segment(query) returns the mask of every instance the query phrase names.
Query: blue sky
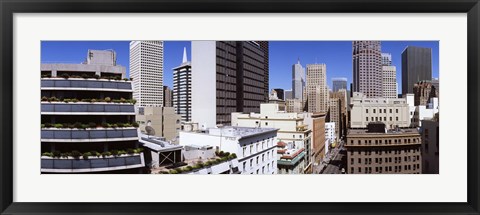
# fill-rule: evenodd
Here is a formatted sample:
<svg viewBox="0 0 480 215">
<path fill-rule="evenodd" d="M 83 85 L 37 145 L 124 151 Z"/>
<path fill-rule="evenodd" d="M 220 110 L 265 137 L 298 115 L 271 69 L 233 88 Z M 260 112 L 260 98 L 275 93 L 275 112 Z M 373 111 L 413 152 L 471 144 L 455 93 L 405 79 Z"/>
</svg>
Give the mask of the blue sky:
<svg viewBox="0 0 480 215">
<path fill-rule="evenodd" d="M 291 72 L 292 66 L 299 59 L 304 68 L 306 64 L 323 63 L 327 64 L 327 77 L 328 85 L 332 86 L 331 79 L 337 77 L 344 77 L 348 79 L 349 84 L 352 78 L 352 48 L 351 41 L 271 41 L 269 45 L 270 50 L 270 54 L 269 58 L 270 62 L 270 88 L 276 88 L 291 89 Z M 84 61 L 86 57 L 88 49 L 96 49 L 100 50 L 111 49 L 115 50 L 117 54 L 117 64 L 127 67 L 127 77 L 129 73 L 129 41 L 43 41 L 41 47 L 41 63 L 59 62 L 64 63 L 80 63 Z M 438 41 L 382 41 L 382 52 L 392 53 L 392 64 L 397 67 L 397 81 L 399 84 L 399 92 L 401 92 L 401 52 L 408 46 L 416 46 L 432 48 L 432 69 L 433 77 L 439 77 L 438 73 L 439 45 Z M 191 41 L 166 41 L 164 44 L 164 85 L 172 87 L 172 68 L 181 64 L 183 52 L 183 47 L 187 47 L 187 56 L 190 61 Z"/>
</svg>

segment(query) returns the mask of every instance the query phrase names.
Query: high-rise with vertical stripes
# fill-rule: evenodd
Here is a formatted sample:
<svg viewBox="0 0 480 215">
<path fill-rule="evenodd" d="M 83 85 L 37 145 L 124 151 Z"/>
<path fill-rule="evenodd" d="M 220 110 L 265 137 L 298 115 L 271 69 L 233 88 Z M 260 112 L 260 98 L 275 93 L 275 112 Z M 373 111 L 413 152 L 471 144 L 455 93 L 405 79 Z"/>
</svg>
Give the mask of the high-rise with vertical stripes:
<svg viewBox="0 0 480 215">
<path fill-rule="evenodd" d="M 143 107 L 150 106 L 159 107 L 163 106 L 163 41 L 130 41 L 130 77 L 133 78 L 133 96 L 137 101 L 136 107 Z"/>
<path fill-rule="evenodd" d="M 178 66 L 173 69 L 173 105 L 177 114 L 180 115 L 183 122 L 187 122 L 191 121 L 191 96 L 192 92 L 191 85 L 192 71 L 191 62 L 187 60 L 187 55 L 186 48 L 184 47 L 182 63 Z"/>
<path fill-rule="evenodd" d="M 382 89 L 382 66 L 381 45 L 381 41 L 353 41 L 352 44 L 353 70 L 353 92 L 360 92 L 369 98 L 375 98 L 382 97 L 383 94 Z"/>
</svg>

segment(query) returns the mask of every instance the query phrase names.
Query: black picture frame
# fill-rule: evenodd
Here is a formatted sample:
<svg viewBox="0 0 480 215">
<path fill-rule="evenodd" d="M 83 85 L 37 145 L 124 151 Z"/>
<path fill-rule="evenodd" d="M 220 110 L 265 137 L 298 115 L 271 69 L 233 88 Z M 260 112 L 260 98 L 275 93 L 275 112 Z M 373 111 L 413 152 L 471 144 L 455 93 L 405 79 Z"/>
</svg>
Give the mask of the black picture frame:
<svg viewBox="0 0 480 215">
<path fill-rule="evenodd" d="M 1 109 L 0 180 L 0 211 L 4 214 L 52 214 L 56 213 L 97 214 L 219 214 L 331 214 L 380 213 L 471 214 L 479 214 L 479 158 L 478 136 L 480 132 L 478 124 L 479 117 L 478 113 L 479 87 L 480 36 L 479 32 L 480 16 L 480 7 L 479 0 L 411 0 L 407 1 L 395 0 L 273 0 L 147 0 L 140 1 L 130 0 L 69 0 L 0 0 L 1 14 L 1 55 L 0 60 L 1 70 L 0 74 L 1 86 Z M 205 12 L 218 13 L 257 13 L 261 12 L 272 13 L 284 12 L 291 13 L 405 13 L 468 13 L 468 18 L 468 158 L 468 195 L 466 203 L 253 203 L 146 203 L 39 203 L 13 202 L 13 136 L 13 75 L 13 14 L 18 13 L 85 13 L 116 13 L 120 12 L 137 13 L 201 13 Z"/>
</svg>

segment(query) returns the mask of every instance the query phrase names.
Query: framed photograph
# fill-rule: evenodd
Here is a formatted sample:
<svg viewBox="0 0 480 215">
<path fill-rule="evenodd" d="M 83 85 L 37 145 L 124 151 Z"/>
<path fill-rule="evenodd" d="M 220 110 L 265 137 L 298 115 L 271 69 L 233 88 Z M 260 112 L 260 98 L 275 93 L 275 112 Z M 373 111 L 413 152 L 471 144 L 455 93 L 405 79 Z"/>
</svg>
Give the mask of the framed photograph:
<svg viewBox="0 0 480 215">
<path fill-rule="evenodd" d="M 0 209 L 2 214 L 79 214 L 202 214 L 221 213 L 244 214 L 295 214 L 416 213 L 479 214 L 478 106 L 480 5 L 478 0 L 362 1 L 227 1 L 192 0 L 178 1 L 99 1 L 77 2 L 39 0 L 35 1 L 1 1 L 1 75 L 2 85 L 0 167 L 1 182 Z"/>
</svg>

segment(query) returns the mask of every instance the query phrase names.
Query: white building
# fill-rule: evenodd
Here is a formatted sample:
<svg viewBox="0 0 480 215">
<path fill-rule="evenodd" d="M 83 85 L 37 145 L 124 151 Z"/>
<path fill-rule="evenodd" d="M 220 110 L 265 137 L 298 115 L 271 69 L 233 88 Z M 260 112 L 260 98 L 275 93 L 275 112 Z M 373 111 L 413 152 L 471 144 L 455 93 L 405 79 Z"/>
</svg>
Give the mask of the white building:
<svg viewBox="0 0 480 215">
<path fill-rule="evenodd" d="M 159 107 L 163 106 L 163 41 L 130 41 L 130 77 L 133 78 L 133 90 L 134 88 L 133 97 L 137 100 L 136 107 L 155 106 Z"/>
<path fill-rule="evenodd" d="M 312 150 L 311 131 L 304 122 L 304 115 L 296 113 L 288 113 L 278 110 L 278 104 L 261 104 L 260 113 L 252 113 L 248 114 L 236 113 L 232 113 L 232 126 L 250 127 L 273 128 L 279 129 L 275 143 L 280 142 L 285 142 L 286 146 L 282 147 L 282 153 L 292 153 L 293 157 L 289 156 L 283 154 L 279 155 L 279 160 L 285 158 L 279 167 L 281 169 L 289 169 L 293 171 L 301 162 L 304 157 L 306 161 L 300 171 L 303 172 L 310 168 L 311 162 L 311 158 L 304 155 L 310 155 Z M 306 153 L 296 153 L 296 151 L 301 149 Z"/>
<path fill-rule="evenodd" d="M 407 98 L 390 99 L 388 98 L 368 98 L 361 93 L 355 91 L 353 95 L 350 102 L 351 108 L 351 117 L 350 121 L 351 128 L 366 128 L 369 122 L 381 122 L 385 123 L 388 129 L 396 127 L 410 127 L 410 122 L 409 105 L 407 102 Z"/>
<path fill-rule="evenodd" d="M 410 122 L 412 127 L 421 127 L 422 125 L 422 120 L 429 120 L 434 118 L 435 114 L 439 112 L 439 101 L 437 97 L 432 97 L 429 101 L 427 105 L 421 105 L 415 106 L 414 103 L 414 95 L 412 94 L 407 94 L 407 101 L 409 106 Z"/>
<path fill-rule="evenodd" d="M 336 140 L 335 127 L 335 123 L 333 122 L 327 122 L 329 123 L 325 123 L 325 150 L 327 154 L 328 152 L 329 146 L 335 142 Z"/>
<path fill-rule="evenodd" d="M 382 69 L 382 87 L 383 97 L 386 98 L 398 98 L 397 88 L 396 71 L 396 67 L 394 66 L 383 66 Z"/>
<path fill-rule="evenodd" d="M 244 174 L 277 174 L 277 146 L 275 141 L 277 137 L 277 133 L 278 129 L 272 128 L 257 128 L 235 127 L 227 126 L 229 127 L 215 128 L 209 128 L 202 132 L 180 132 L 180 145 L 214 146 L 217 150 L 236 154 L 239 164 L 239 170 Z"/>
</svg>

